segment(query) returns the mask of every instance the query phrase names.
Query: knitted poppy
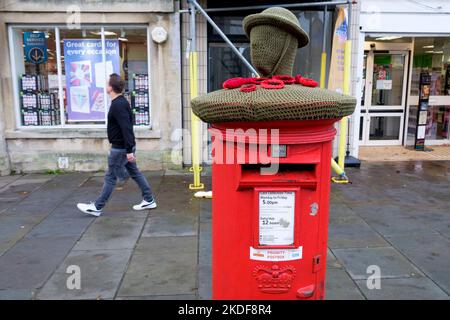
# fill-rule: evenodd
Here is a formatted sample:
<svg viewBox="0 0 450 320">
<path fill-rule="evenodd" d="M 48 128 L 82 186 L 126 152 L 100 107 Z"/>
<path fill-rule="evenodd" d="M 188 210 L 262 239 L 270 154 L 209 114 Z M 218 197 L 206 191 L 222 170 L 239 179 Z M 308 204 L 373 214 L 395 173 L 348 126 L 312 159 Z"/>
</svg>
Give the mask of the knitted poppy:
<svg viewBox="0 0 450 320">
<path fill-rule="evenodd" d="M 269 78 L 263 77 L 254 77 L 249 79 L 251 80 L 251 83 L 258 85 L 260 85 L 262 81 L 264 81 L 268 79 Z"/>
<path fill-rule="evenodd" d="M 268 79 L 261 82 L 261 87 L 265 88 L 266 89 L 280 89 L 284 88 L 285 84 L 284 83 L 282 80 L 274 79 Z"/>
<path fill-rule="evenodd" d="M 291 84 L 295 83 L 295 78 L 289 75 L 276 75 L 271 78 L 273 79 L 277 79 L 282 81 L 286 84 Z"/>
<path fill-rule="evenodd" d="M 240 87 L 240 91 L 243 92 L 248 92 L 255 91 L 257 88 L 255 84 L 245 84 Z"/>
<path fill-rule="evenodd" d="M 245 84 L 251 83 L 251 78 L 235 77 L 237 78 L 231 78 L 227 80 L 223 83 L 223 88 L 226 89 L 231 89 L 238 88 Z"/>
<path fill-rule="evenodd" d="M 300 79 L 302 79 L 302 76 L 299 74 L 295 76 L 295 82 L 296 84 L 300 84 Z"/>
<path fill-rule="evenodd" d="M 316 87 L 318 86 L 318 82 L 312 79 L 306 78 L 302 78 L 304 77 L 300 78 L 299 83 L 304 86 L 312 87 Z"/>
</svg>

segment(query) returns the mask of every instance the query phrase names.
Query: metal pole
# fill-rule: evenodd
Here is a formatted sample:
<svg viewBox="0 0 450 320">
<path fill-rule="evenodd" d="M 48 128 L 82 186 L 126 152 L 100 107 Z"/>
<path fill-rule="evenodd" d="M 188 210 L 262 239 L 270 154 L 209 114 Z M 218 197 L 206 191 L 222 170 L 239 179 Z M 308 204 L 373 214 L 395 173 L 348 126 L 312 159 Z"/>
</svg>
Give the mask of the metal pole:
<svg viewBox="0 0 450 320">
<path fill-rule="evenodd" d="M 211 25 L 214 29 L 230 47 L 233 51 L 240 59 L 251 71 L 253 73 L 257 76 L 259 76 L 258 72 L 256 70 L 245 58 L 240 52 L 220 29 L 216 24 L 209 16 L 201 6 L 194 0 L 188 0 L 188 4 L 195 6 L 195 7 L 206 19 Z"/>
<path fill-rule="evenodd" d="M 192 166 L 189 171 L 193 172 L 194 183 L 190 184 L 189 187 L 192 190 L 204 189 L 204 184 L 202 184 L 200 179 L 201 175 L 200 174 L 202 170 L 199 157 L 200 151 L 200 146 L 199 131 L 200 121 L 198 117 L 193 113 L 191 108 L 191 148 Z M 189 56 L 190 78 L 190 96 L 191 100 L 198 96 L 198 57 L 196 49 L 196 23 L 195 19 L 196 11 L 192 2 L 188 1 L 190 10 L 190 51 Z"/>
<path fill-rule="evenodd" d="M 344 58 L 344 76 L 343 93 L 349 96 L 350 92 L 350 84 L 351 62 L 351 47 L 352 43 L 350 37 L 351 37 L 350 28 L 351 20 L 350 22 L 352 6 L 351 0 L 348 3 L 347 29 L 347 39 L 345 43 Z M 340 134 L 339 147 L 338 164 L 343 170 L 345 166 L 345 146 L 347 141 L 348 121 L 348 116 L 341 118 L 340 125 Z"/>
<path fill-rule="evenodd" d="M 307 3 L 285 4 L 277 4 L 276 6 L 280 7 L 289 8 L 314 7 L 319 7 L 327 5 L 329 6 L 338 5 L 348 4 L 348 0 L 344 0 L 340 1 L 333 1 L 313 2 Z M 238 7 L 216 8 L 209 8 L 203 10 L 206 12 L 220 12 L 235 11 L 254 10 L 267 9 L 276 5 L 266 5 L 246 6 Z M 180 10 L 179 13 L 187 13 L 189 10 Z"/>
<path fill-rule="evenodd" d="M 326 39 L 327 19 L 327 6 L 324 7 L 323 18 L 324 22 L 323 23 L 323 33 L 322 54 L 321 59 L 320 80 L 320 88 L 325 88 L 326 76 L 326 61 L 327 57 L 326 52 Z"/>
</svg>

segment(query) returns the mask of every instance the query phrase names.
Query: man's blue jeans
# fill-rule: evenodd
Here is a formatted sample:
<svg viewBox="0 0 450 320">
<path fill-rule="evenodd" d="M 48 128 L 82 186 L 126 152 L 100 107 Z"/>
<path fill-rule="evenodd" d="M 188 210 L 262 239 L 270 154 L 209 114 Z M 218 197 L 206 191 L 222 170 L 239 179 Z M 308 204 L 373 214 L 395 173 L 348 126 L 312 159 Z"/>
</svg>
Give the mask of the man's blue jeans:
<svg viewBox="0 0 450 320">
<path fill-rule="evenodd" d="M 108 170 L 105 175 L 103 188 L 101 194 L 95 202 L 97 209 L 101 209 L 103 208 L 113 192 L 118 178 L 123 180 L 129 176 L 136 182 L 141 190 L 143 199 L 150 202 L 153 200 L 151 188 L 146 178 L 139 170 L 135 162 L 128 162 L 126 154 L 127 154 L 126 149 L 111 148 L 108 158 Z M 133 153 L 136 151 L 133 148 Z"/>
</svg>

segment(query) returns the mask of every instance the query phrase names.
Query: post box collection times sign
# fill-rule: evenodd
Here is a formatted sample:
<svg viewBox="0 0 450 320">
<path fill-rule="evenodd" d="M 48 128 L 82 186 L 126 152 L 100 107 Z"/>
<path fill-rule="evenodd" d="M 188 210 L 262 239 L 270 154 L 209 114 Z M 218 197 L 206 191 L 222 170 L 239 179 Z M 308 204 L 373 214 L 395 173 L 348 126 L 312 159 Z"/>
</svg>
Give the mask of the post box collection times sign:
<svg viewBox="0 0 450 320">
<path fill-rule="evenodd" d="M 260 245 L 274 246 L 277 245 L 292 245 L 294 242 L 294 227 L 295 205 L 295 192 L 259 192 L 259 241 Z"/>
<path fill-rule="evenodd" d="M 295 200 L 296 193 L 292 191 L 272 192 L 274 191 L 258 191 L 259 213 L 259 246 L 292 246 L 294 243 Z M 250 257 L 252 260 L 271 261 L 286 261 L 302 259 L 302 247 L 291 249 L 275 248 L 277 249 L 256 249 L 250 246 Z"/>
</svg>

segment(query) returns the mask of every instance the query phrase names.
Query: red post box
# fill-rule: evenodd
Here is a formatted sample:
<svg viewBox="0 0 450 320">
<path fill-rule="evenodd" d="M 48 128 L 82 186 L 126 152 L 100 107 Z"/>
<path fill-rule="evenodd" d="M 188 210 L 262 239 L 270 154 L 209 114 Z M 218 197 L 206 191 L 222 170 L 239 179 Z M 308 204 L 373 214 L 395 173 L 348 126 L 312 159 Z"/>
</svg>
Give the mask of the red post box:
<svg viewBox="0 0 450 320">
<path fill-rule="evenodd" d="M 210 130 L 213 138 L 213 187 L 214 193 L 212 202 L 213 218 L 213 299 L 324 299 L 330 181 L 330 161 L 332 154 L 332 140 L 336 133 L 333 123 L 340 119 L 321 120 L 223 123 L 213 124 Z M 275 175 L 264 172 L 271 166 L 275 167 Z"/>
</svg>

